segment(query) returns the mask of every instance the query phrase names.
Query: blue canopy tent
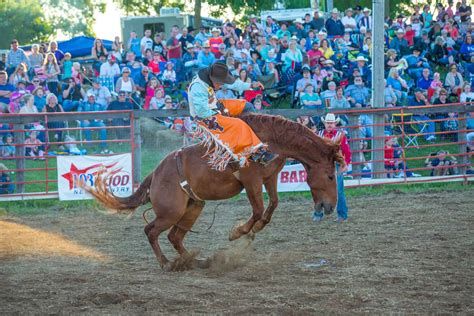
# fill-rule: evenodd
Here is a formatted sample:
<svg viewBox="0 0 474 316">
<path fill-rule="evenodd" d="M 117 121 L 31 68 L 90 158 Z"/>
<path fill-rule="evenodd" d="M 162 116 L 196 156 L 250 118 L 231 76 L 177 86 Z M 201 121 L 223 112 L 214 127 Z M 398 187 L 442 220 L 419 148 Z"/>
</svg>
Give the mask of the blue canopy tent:
<svg viewBox="0 0 474 316">
<path fill-rule="evenodd" d="M 91 54 L 91 50 L 93 46 L 95 38 L 91 37 L 82 36 L 78 36 L 66 41 L 58 41 L 58 49 L 65 53 L 69 51 L 73 58 L 89 56 Z M 102 40 L 104 46 L 109 52 L 112 48 L 112 41 L 106 40 Z M 25 46 L 21 48 L 27 51 L 31 50 L 31 46 Z"/>
</svg>

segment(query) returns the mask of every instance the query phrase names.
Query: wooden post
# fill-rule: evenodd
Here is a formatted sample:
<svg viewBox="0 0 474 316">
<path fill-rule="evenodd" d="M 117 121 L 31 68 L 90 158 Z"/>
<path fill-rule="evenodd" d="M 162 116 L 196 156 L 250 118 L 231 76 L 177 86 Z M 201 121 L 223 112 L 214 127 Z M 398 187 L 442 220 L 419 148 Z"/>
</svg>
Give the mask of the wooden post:
<svg viewBox="0 0 474 316">
<path fill-rule="evenodd" d="M 25 169 L 25 148 L 23 145 L 25 141 L 25 133 L 20 130 L 24 129 L 24 124 L 14 124 L 14 130 L 16 130 L 14 133 L 15 144 L 21 144 L 21 146 L 15 146 L 15 155 L 22 158 L 16 158 L 16 169 L 18 169 L 16 172 L 16 182 L 25 182 L 25 172 L 22 170 Z M 16 193 L 24 193 L 24 183 L 16 183 Z"/>
<path fill-rule="evenodd" d="M 132 121 L 133 127 L 133 146 L 132 150 L 133 160 L 134 179 L 134 183 L 140 183 L 141 181 L 141 130 L 140 117 L 133 117 L 133 123 Z"/>
</svg>

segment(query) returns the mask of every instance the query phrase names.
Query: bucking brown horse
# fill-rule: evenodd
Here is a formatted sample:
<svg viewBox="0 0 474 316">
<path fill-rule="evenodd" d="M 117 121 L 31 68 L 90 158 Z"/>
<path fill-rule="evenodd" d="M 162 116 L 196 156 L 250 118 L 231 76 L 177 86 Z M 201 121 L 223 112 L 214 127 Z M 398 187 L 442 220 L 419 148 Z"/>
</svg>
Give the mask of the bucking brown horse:
<svg viewBox="0 0 474 316">
<path fill-rule="evenodd" d="M 248 221 L 232 230 L 228 239 L 234 240 L 251 231 L 259 233 L 270 221 L 273 213 L 278 204 L 277 183 L 278 174 L 285 164 L 286 158 L 291 157 L 302 163 L 307 172 L 307 182 L 311 190 L 315 210 L 331 214 L 337 204 L 337 195 L 335 171 L 335 163 L 345 164 L 341 154 L 339 143 L 322 139 L 309 129 L 300 124 L 278 116 L 251 114 L 245 114 L 240 117 L 252 128 L 262 141 L 269 145 L 271 151 L 279 154 L 279 157 L 267 165 L 251 162 L 247 167 L 229 166 L 222 172 L 211 169 L 205 157 L 206 149 L 199 143 L 171 153 L 163 160 L 151 174 L 146 177 L 134 194 L 126 198 L 116 197 L 106 190 L 106 181 L 98 178 L 94 189 L 89 189 L 90 193 L 106 207 L 121 213 L 130 213 L 140 206 L 150 202 L 157 217 L 143 229 L 162 268 L 166 267 L 169 262 L 160 249 L 158 238 L 162 232 L 169 230 L 168 239 L 180 255 L 188 254 L 182 242 L 185 236 L 200 215 L 206 200 L 219 200 L 231 198 L 245 189 L 253 211 Z M 262 184 L 269 195 L 269 204 L 265 210 L 264 205 Z M 183 182 L 186 182 L 187 191 L 183 189 Z"/>
</svg>

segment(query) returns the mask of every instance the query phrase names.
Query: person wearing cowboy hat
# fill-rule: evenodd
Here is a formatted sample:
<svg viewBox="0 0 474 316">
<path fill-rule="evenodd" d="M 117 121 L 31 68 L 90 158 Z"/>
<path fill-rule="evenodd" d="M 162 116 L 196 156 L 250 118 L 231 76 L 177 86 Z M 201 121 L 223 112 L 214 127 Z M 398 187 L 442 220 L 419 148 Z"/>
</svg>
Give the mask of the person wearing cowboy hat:
<svg viewBox="0 0 474 316">
<path fill-rule="evenodd" d="M 191 43 L 187 43 L 186 48 L 186 52 L 183 57 L 183 62 L 185 69 L 186 74 L 185 77 L 187 81 L 192 79 L 192 75 L 195 69 L 196 71 L 197 67 L 197 55 L 195 51 L 195 46 Z"/>
<path fill-rule="evenodd" d="M 345 165 L 343 166 L 336 162 L 336 174 L 337 182 L 338 200 L 336 208 L 338 216 L 337 220 L 340 222 L 345 222 L 348 218 L 348 208 L 346 202 L 344 190 L 344 182 L 343 173 L 347 171 L 347 167 L 351 162 L 351 151 L 344 131 L 337 128 L 337 124 L 340 122 L 340 118 L 338 118 L 332 113 L 328 113 L 321 119 L 325 128 L 317 133 L 320 137 L 340 143 L 341 152 L 345 161 Z M 318 222 L 322 220 L 324 216 L 323 212 L 314 211 L 313 216 L 313 221 Z"/>
<path fill-rule="evenodd" d="M 358 23 L 358 26 L 359 28 L 364 27 L 369 30 L 369 29 L 371 30 L 373 25 L 372 18 L 370 15 L 371 14 L 371 10 L 367 8 L 364 8 L 362 12 L 363 14 Z"/>
<path fill-rule="evenodd" d="M 356 30 L 357 26 L 356 20 L 355 20 L 353 16 L 352 17 L 353 12 L 352 8 L 348 8 L 345 12 L 345 16 L 341 19 L 341 21 L 345 28 L 345 32 L 352 32 Z"/>
<path fill-rule="evenodd" d="M 221 36 L 221 30 L 215 27 L 211 30 L 212 36 L 208 41 L 211 49 L 210 48 L 211 53 L 213 53 L 216 59 L 219 59 L 221 57 L 221 53 L 219 51 L 219 45 L 224 44 L 223 39 Z"/>
<path fill-rule="evenodd" d="M 317 31 L 319 31 L 324 28 L 325 24 L 324 17 L 320 16 L 318 8 L 317 10 L 316 8 L 313 14 L 313 18 L 311 22 L 311 28 L 312 28 Z"/>
<path fill-rule="evenodd" d="M 404 30 L 400 28 L 395 32 L 396 36 L 391 40 L 389 44 L 389 48 L 395 50 L 399 56 L 404 56 L 408 54 L 409 54 L 409 46 L 408 41 L 404 38 L 405 34 Z"/>
<path fill-rule="evenodd" d="M 230 162 L 237 161 L 241 167 L 246 166 L 249 160 L 267 164 L 278 156 L 270 153 L 262 142 L 245 122 L 235 117 L 251 107 L 244 100 L 232 99 L 218 100 L 215 91 L 226 85 L 230 89 L 241 92 L 253 88 L 262 87 L 261 82 L 246 83 L 235 79 L 230 73 L 227 65 L 221 62 L 216 62 L 206 68 L 199 70 L 188 89 L 190 115 L 198 124 L 197 136 L 208 144 L 213 144 L 215 150 L 209 155 L 209 162 L 212 168 L 222 172 Z"/>
<path fill-rule="evenodd" d="M 197 60 L 197 65 L 198 69 L 203 69 L 208 67 L 214 63 L 216 59 L 214 54 L 211 51 L 211 47 L 209 43 L 209 41 L 205 41 L 202 46 L 203 50 L 198 53 Z"/>
<path fill-rule="evenodd" d="M 334 8 L 331 12 L 331 17 L 326 21 L 325 25 L 328 36 L 343 36 L 344 32 L 344 26 L 341 21 L 339 17 L 339 12 L 337 8 Z"/>
<path fill-rule="evenodd" d="M 351 67 L 349 71 L 351 73 L 353 73 L 354 69 L 358 69 L 359 73 L 359 74 L 363 79 L 365 83 L 366 81 L 369 85 L 371 81 L 371 73 L 370 69 L 366 64 L 368 60 L 363 56 L 359 55 L 354 61 L 355 62 L 351 64 Z"/>
<path fill-rule="evenodd" d="M 307 36 L 307 35 L 304 29 L 304 21 L 300 18 L 298 18 L 293 21 L 293 22 L 295 25 L 294 29 L 292 32 L 296 37 L 298 39 L 306 38 Z"/>
</svg>

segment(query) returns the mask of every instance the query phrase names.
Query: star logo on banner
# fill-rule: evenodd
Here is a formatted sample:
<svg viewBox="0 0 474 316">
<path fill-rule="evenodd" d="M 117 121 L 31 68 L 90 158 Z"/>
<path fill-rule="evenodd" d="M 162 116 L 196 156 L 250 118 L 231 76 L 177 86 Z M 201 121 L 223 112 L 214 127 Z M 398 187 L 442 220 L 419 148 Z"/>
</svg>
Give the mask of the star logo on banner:
<svg viewBox="0 0 474 316">
<path fill-rule="evenodd" d="M 69 182 L 69 189 L 72 190 L 74 186 L 75 179 L 78 179 L 81 174 L 85 174 L 89 172 L 90 170 L 97 169 L 97 170 L 91 173 L 95 177 L 100 171 L 104 170 L 106 171 L 116 165 L 119 162 L 115 162 L 115 163 L 109 165 L 105 165 L 101 163 L 90 166 L 83 169 L 79 169 L 74 163 L 71 163 L 70 169 L 69 172 L 61 175 L 64 178 Z M 116 173 L 122 170 L 122 168 L 113 171 L 113 173 Z"/>
</svg>

